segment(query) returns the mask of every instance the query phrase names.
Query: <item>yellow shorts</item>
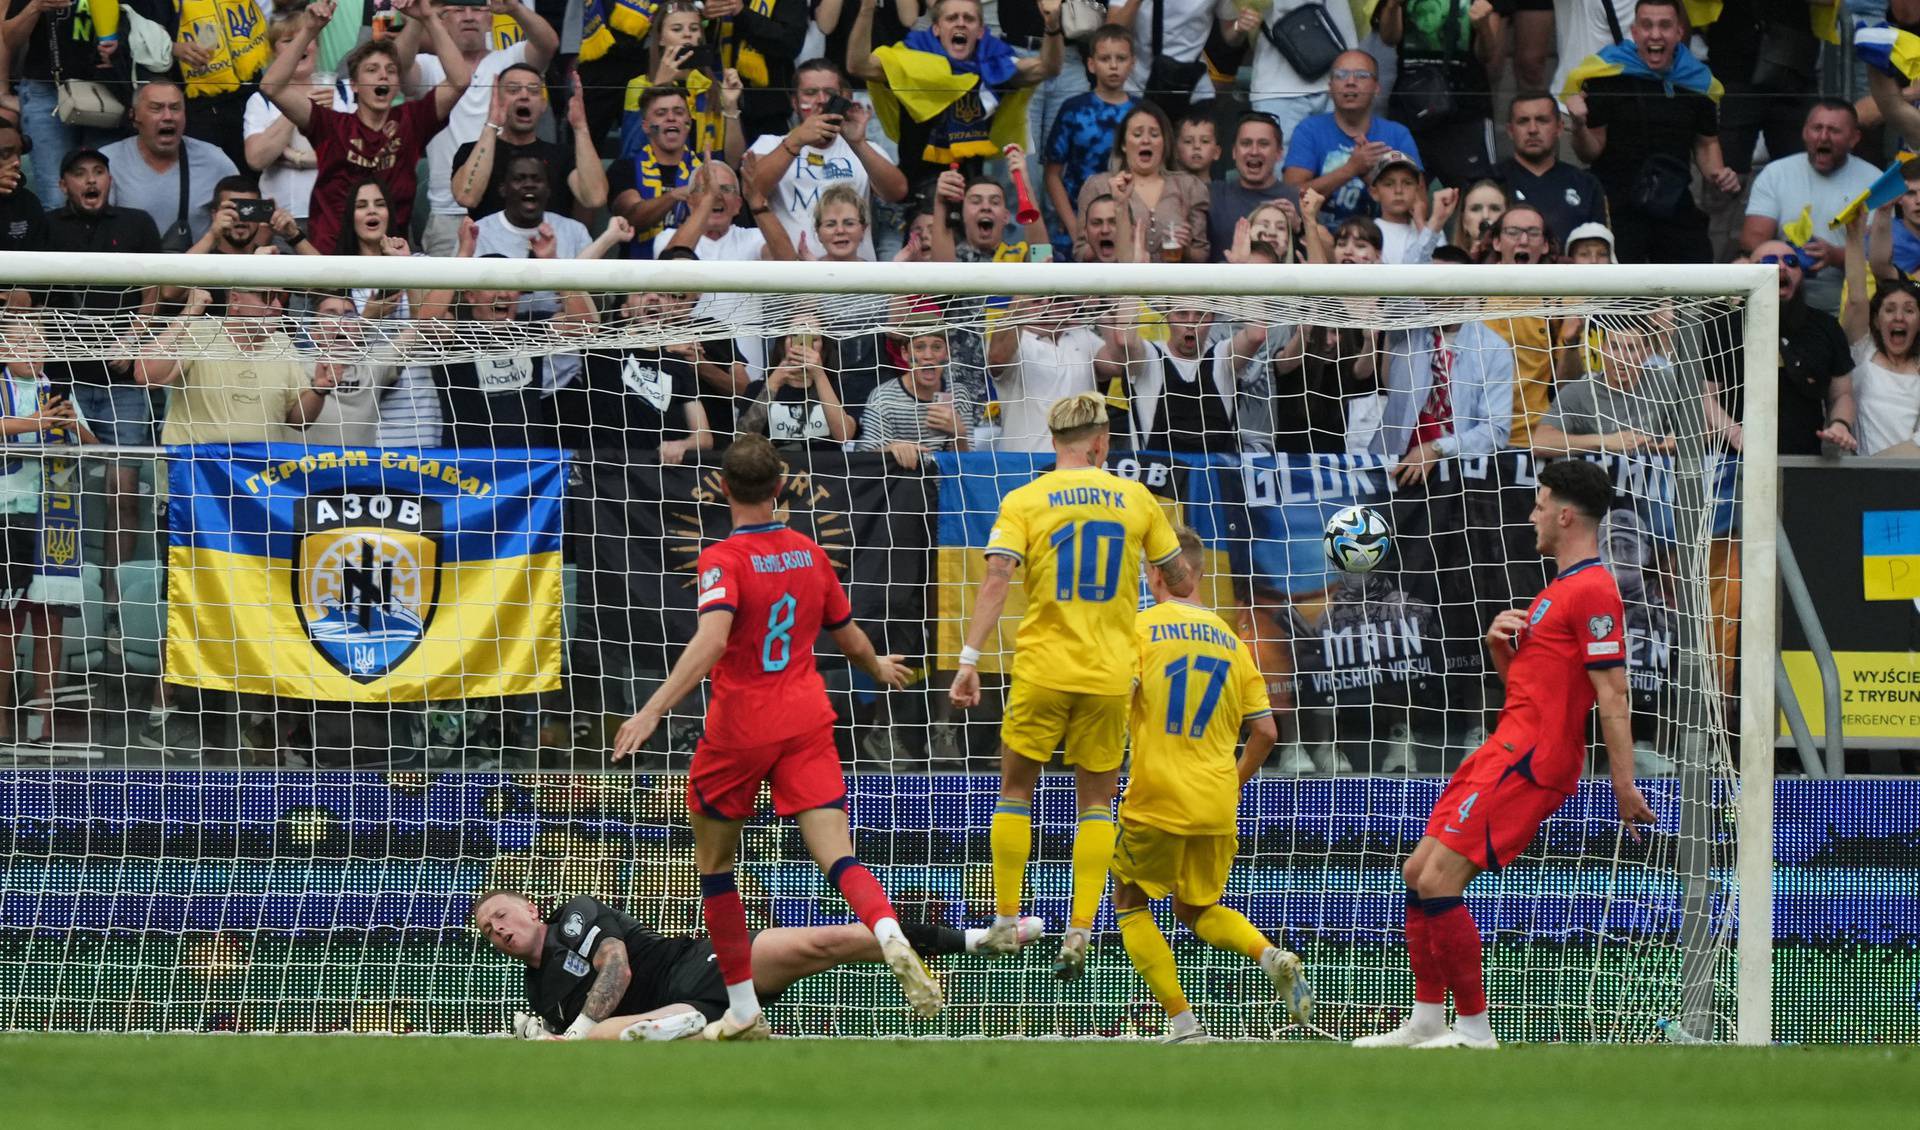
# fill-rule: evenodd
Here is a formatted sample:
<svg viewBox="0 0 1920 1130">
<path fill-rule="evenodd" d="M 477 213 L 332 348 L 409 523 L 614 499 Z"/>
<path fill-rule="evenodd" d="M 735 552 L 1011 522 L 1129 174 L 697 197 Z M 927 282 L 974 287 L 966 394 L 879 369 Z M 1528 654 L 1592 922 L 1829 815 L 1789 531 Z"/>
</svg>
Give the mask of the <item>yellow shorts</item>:
<svg viewBox="0 0 1920 1130">
<path fill-rule="evenodd" d="M 1048 762 L 1064 742 L 1066 764 L 1095 772 L 1117 771 L 1124 761 L 1132 695 L 1106 696 L 1056 690 L 1018 679 L 1011 688 L 1001 731 L 1003 744 L 1017 754 L 1035 761 Z"/>
<path fill-rule="evenodd" d="M 1238 847 L 1236 835 L 1180 835 L 1142 824 L 1128 824 L 1123 816 L 1110 870 L 1118 880 L 1138 886 L 1151 900 L 1172 894 L 1188 905 L 1204 907 L 1218 902 L 1224 893 L 1227 879 Z"/>
</svg>

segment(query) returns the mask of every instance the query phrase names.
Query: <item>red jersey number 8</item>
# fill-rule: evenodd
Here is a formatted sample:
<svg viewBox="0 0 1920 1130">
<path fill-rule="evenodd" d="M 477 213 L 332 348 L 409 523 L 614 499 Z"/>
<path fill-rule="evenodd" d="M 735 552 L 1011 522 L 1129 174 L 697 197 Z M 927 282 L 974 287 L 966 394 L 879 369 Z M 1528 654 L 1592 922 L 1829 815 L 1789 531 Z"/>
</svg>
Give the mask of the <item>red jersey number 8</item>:
<svg viewBox="0 0 1920 1130">
<path fill-rule="evenodd" d="M 791 661 L 791 646 L 790 631 L 794 624 L 797 601 L 793 595 L 785 594 L 770 606 L 767 626 L 768 634 L 763 643 L 761 656 L 763 671 L 773 673 L 785 670 Z"/>
</svg>

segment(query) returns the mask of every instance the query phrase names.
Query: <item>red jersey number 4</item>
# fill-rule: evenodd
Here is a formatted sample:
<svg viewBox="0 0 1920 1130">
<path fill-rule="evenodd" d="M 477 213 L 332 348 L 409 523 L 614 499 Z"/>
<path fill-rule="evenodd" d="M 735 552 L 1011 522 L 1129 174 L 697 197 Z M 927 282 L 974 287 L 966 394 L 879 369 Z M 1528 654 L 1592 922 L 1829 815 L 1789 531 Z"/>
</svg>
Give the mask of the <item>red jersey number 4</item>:
<svg viewBox="0 0 1920 1130">
<path fill-rule="evenodd" d="M 1576 564 L 1553 579 L 1533 601 L 1506 679 L 1506 703 L 1494 735 L 1517 758 L 1532 752 L 1531 771 L 1538 784 L 1570 794 L 1576 789 L 1585 758 L 1588 717 L 1597 698 L 1588 671 L 1625 665 L 1624 608 L 1614 579 L 1597 558 Z"/>
</svg>

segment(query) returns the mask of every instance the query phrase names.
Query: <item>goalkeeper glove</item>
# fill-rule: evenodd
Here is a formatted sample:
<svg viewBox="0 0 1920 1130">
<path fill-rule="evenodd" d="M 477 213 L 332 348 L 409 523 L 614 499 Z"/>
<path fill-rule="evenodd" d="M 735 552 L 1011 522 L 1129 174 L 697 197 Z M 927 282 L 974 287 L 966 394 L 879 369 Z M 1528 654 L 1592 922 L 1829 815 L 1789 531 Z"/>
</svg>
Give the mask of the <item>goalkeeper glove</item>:
<svg viewBox="0 0 1920 1130">
<path fill-rule="evenodd" d="M 512 1034 L 517 1038 L 528 1040 L 545 1040 L 555 1038 L 553 1033 L 547 1027 L 543 1018 L 536 1014 L 517 1011 L 513 1015 L 511 1026 Z"/>
</svg>

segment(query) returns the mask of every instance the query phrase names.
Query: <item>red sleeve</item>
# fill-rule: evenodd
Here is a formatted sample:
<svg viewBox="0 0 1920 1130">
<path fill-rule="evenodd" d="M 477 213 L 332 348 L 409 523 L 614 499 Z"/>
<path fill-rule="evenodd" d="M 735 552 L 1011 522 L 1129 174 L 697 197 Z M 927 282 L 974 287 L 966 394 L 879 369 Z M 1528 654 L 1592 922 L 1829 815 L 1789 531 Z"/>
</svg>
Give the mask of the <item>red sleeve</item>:
<svg viewBox="0 0 1920 1130">
<path fill-rule="evenodd" d="M 820 568 L 823 575 L 824 601 L 822 627 L 830 632 L 845 626 L 853 620 L 853 613 L 848 596 L 836 572 L 826 559 L 824 551 L 819 551 Z"/>
<path fill-rule="evenodd" d="M 1622 666 L 1626 663 L 1626 649 L 1624 637 L 1624 610 L 1617 586 L 1610 574 L 1597 569 L 1595 583 L 1584 586 L 1577 609 L 1576 634 L 1582 648 L 1582 657 L 1586 667 L 1593 670 Z"/>
<path fill-rule="evenodd" d="M 721 545 L 704 549 L 698 558 L 697 609 L 699 614 L 722 611 L 736 612 L 739 598 L 737 564 Z"/>
</svg>

